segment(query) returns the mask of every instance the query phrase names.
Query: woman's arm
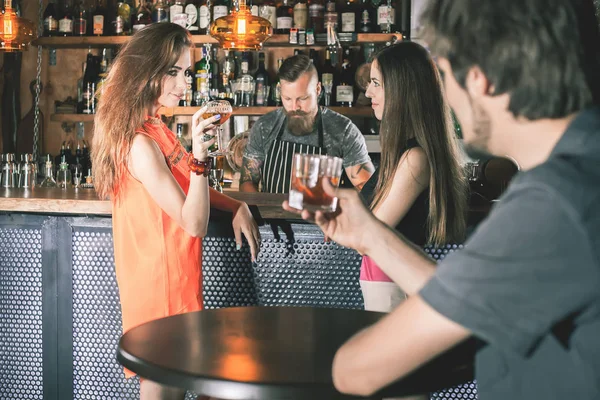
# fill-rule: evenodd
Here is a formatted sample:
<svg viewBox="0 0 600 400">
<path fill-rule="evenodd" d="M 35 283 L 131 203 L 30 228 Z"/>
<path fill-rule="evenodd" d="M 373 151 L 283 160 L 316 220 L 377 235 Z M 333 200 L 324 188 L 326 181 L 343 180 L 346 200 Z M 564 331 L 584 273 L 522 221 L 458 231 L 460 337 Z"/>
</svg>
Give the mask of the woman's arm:
<svg viewBox="0 0 600 400">
<path fill-rule="evenodd" d="M 206 235 L 210 211 L 209 201 L 208 178 L 194 173 L 190 173 L 190 185 L 186 196 L 166 164 L 163 154 L 153 140 L 143 135 L 139 134 L 134 137 L 128 160 L 128 167 L 134 178 L 140 181 L 153 199 L 165 213 L 179 224 L 186 232 L 195 237 L 200 237 Z M 192 142 L 193 156 L 200 161 L 205 161 L 208 156 L 208 149 L 215 141 L 213 123 L 219 119 L 218 115 L 205 120 L 201 116 L 205 110 L 205 106 L 192 116 Z M 213 138 L 205 142 L 204 136 L 205 132 L 212 134 Z"/>
<path fill-rule="evenodd" d="M 133 140 L 129 158 L 129 168 L 133 176 L 142 183 L 152 198 L 166 214 L 180 225 L 186 232 L 195 237 L 205 236 L 209 217 L 209 201 L 208 182 L 206 177 L 192 173 L 190 177 L 190 184 L 187 197 L 170 171 L 160 150 L 155 142 L 147 136 L 138 133 Z"/>
<path fill-rule="evenodd" d="M 389 226 L 394 227 L 403 219 L 418 197 L 429 185 L 429 180 L 430 170 L 428 161 L 424 151 L 420 147 L 415 147 L 405 152 L 401 157 L 394 175 L 392 185 L 388 194 L 376 207 L 373 211 L 374 215 L 380 220 Z"/>
<path fill-rule="evenodd" d="M 256 223 L 246 203 L 238 201 L 213 189 L 210 189 L 210 206 L 216 209 L 233 213 L 233 219 L 232 223 L 235 237 L 237 250 L 241 249 L 242 243 L 242 235 L 245 236 L 250 246 L 252 261 L 256 261 L 258 255 L 260 243 L 260 234 Z"/>
</svg>

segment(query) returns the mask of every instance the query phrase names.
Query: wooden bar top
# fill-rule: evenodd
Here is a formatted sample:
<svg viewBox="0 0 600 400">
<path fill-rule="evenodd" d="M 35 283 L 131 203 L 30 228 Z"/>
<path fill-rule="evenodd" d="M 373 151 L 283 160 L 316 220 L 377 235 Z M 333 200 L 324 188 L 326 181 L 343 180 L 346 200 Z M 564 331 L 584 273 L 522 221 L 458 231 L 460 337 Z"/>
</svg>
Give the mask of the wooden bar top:
<svg viewBox="0 0 600 400">
<path fill-rule="evenodd" d="M 90 215 L 104 215 L 108 216 L 112 214 L 110 200 L 100 200 L 93 189 L 65 189 L 36 187 L 32 189 L 12 188 L 0 188 L 0 212 L 9 212 L 55 214 Z M 245 202 L 252 208 L 259 212 L 262 219 L 300 219 L 297 215 L 284 211 L 281 205 L 286 196 L 278 194 L 246 193 L 226 189 L 225 194 L 237 200 Z"/>
</svg>

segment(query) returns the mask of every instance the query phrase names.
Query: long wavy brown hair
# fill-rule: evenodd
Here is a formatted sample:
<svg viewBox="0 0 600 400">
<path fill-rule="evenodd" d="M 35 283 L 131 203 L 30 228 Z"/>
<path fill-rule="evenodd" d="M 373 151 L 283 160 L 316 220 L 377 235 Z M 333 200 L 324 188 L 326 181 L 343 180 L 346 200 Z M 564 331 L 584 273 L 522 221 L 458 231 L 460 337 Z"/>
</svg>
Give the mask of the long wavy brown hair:
<svg viewBox="0 0 600 400">
<path fill-rule="evenodd" d="M 381 157 L 379 175 L 371 208 L 373 209 L 386 198 L 389 193 L 401 156 L 407 148 L 409 139 L 414 138 L 426 154 L 430 168 L 429 187 L 429 211 L 427 223 L 428 243 L 438 246 L 449 243 L 460 243 L 464 238 L 466 229 L 467 185 L 465 174 L 459 162 L 460 150 L 455 136 L 449 107 L 446 103 L 438 70 L 426 49 L 413 42 L 402 42 L 383 49 L 375 56 L 383 79 L 385 102 L 380 129 Z"/>
<path fill-rule="evenodd" d="M 120 189 L 119 184 L 123 175 L 127 172 L 127 161 L 136 130 L 142 127 L 150 109 L 155 106 L 161 94 L 162 82 L 170 68 L 177 63 L 184 51 L 189 51 L 193 44 L 189 32 L 180 26 L 172 23 L 158 23 L 150 25 L 135 33 L 127 44 L 123 46 L 115 59 L 103 88 L 94 122 L 94 131 L 91 155 L 94 168 L 93 174 L 95 190 L 101 198 L 113 197 L 118 198 Z"/>
</svg>

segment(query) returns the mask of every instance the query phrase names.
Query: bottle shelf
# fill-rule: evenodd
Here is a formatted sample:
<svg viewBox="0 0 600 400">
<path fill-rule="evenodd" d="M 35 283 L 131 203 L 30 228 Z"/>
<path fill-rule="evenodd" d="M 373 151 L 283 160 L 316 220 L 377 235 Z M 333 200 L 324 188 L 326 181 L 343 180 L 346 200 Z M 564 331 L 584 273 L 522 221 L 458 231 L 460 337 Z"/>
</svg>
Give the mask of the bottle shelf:
<svg viewBox="0 0 600 400">
<path fill-rule="evenodd" d="M 33 41 L 33 45 L 54 48 L 78 48 L 97 47 L 116 46 L 121 45 L 129 41 L 130 36 L 80 36 L 60 37 L 41 37 Z M 356 42 L 341 42 L 341 44 L 366 43 L 384 43 L 393 41 L 394 37 L 398 40 L 402 39 L 402 35 L 398 33 L 392 33 L 388 34 L 382 33 L 358 33 Z M 264 43 L 264 47 L 293 47 L 297 48 L 306 47 L 324 47 L 325 44 L 319 43 L 309 46 L 293 44 L 289 44 L 289 35 L 275 34 Z M 216 40 L 208 35 L 193 35 L 193 43 L 197 45 L 202 44 L 219 44 Z"/>
<path fill-rule="evenodd" d="M 358 106 L 356 107 L 327 107 L 330 109 L 343 115 L 350 117 L 374 117 L 371 107 Z M 51 121 L 58 122 L 68 122 L 72 123 L 81 122 L 93 122 L 95 115 L 81 114 L 51 114 Z M 234 107 L 232 115 L 237 116 L 261 116 L 275 110 L 279 107 Z M 159 110 L 159 113 L 166 116 L 191 116 L 201 107 L 176 107 L 174 108 L 163 108 Z"/>
</svg>

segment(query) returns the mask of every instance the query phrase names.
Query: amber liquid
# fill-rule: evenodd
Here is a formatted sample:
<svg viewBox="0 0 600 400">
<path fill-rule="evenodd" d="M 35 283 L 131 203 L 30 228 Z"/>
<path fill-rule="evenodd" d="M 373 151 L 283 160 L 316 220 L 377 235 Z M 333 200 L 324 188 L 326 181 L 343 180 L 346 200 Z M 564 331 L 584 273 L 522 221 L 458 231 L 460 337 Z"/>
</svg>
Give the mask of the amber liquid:
<svg viewBox="0 0 600 400">
<path fill-rule="evenodd" d="M 214 122 L 215 125 L 221 125 L 227 121 L 230 117 L 232 113 L 222 113 L 216 112 L 208 111 L 202 114 L 202 118 L 206 120 L 207 119 L 212 117 L 216 115 L 220 115 L 222 118 Z"/>
<path fill-rule="evenodd" d="M 326 194 L 323 187 L 323 177 L 319 177 L 315 186 L 310 186 L 307 177 L 292 176 L 291 190 L 295 190 L 303 194 L 303 204 L 304 208 L 320 208 L 325 209 L 330 208 L 333 204 L 334 198 Z M 339 177 L 330 177 L 329 179 L 332 185 L 336 188 L 339 184 Z"/>
</svg>

